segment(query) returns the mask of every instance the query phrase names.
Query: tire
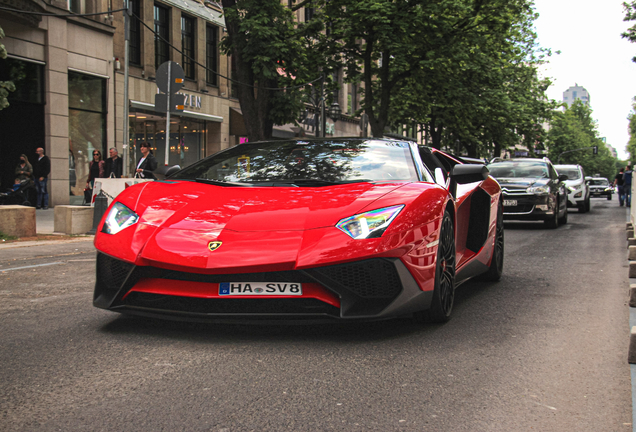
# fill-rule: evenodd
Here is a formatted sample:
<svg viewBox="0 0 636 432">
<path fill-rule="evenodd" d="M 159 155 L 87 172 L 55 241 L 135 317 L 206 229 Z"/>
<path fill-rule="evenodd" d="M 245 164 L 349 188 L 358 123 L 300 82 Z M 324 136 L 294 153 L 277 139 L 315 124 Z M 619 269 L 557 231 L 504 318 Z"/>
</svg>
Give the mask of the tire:
<svg viewBox="0 0 636 432">
<path fill-rule="evenodd" d="M 29 201 L 25 201 L 20 205 L 25 206 L 31 206 L 30 202 Z"/>
<path fill-rule="evenodd" d="M 491 263 L 487 272 L 481 275 L 476 279 L 487 281 L 495 282 L 500 280 L 503 273 L 504 255 L 504 234 L 503 211 L 503 206 L 500 204 L 498 211 L 493 251 L 493 254 L 491 259 Z"/>
<path fill-rule="evenodd" d="M 554 229 L 558 228 L 559 224 L 558 210 L 559 202 L 559 197 L 557 197 L 556 202 L 556 208 L 554 209 L 554 213 L 553 217 L 549 219 L 544 221 L 544 223 L 547 228 Z"/>
<path fill-rule="evenodd" d="M 585 202 L 586 213 L 587 211 L 588 213 L 591 209 L 591 203 L 589 195 Z"/>
<path fill-rule="evenodd" d="M 607 200 L 612 200 L 612 195 L 611 194 L 607 196 Z"/>
<path fill-rule="evenodd" d="M 560 218 L 559 219 L 559 223 L 560 225 L 564 225 L 567 224 L 568 218 L 568 213 L 567 206 L 564 213 L 564 215 Z"/>
<path fill-rule="evenodd" d="M 440 232 L 436 264 L 434 290 L 431 304 L 429 309 L 416 314 L 416 318 L 425 322 L 444 323 L 450 319 L 454 300 L 455 288 L 455 272 L 456 261 L 454 227 L 453 221 L 448 211 L 445 211 L 442 221 Z"/>
</svg>

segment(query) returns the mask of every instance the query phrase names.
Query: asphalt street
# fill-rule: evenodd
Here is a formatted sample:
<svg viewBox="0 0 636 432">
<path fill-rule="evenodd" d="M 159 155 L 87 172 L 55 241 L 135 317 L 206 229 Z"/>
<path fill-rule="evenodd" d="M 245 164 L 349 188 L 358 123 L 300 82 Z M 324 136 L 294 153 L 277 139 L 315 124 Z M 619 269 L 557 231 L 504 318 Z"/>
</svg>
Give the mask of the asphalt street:
<svg viewBox="0 0 636 432">
<path fill-rule="evenodd" d="M 593 199 L 590 214 L 569 213 L 569 223 L 555 230 L 545 229 L 541 223 L 506 223 L 504 276 L 499 283 L 467 283 L 458 289 L 453 319 L 445 325 L 421 325 L 407 319 L 352 325 L 261 326 L 181 323 L 125 317 L 91 307 L 96 254 L 90 241 L 0 250 L 0 430 L 5 431 L 454 431 L 632 431 L 630 368 L 626 361 L 629 337 L 628 280 L 625 230 L 626 210 L 615 200 Z"/>
</svg>

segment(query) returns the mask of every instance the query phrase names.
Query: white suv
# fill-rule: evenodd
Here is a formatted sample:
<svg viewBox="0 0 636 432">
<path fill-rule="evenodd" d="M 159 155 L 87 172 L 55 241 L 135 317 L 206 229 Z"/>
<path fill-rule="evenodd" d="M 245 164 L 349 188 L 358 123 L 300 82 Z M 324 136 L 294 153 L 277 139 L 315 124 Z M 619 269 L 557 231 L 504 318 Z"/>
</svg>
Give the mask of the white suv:
<svg viewBox="0 0 636 432">
<path fill-rule="evenodd" d="M 568 179 L 564 181 L 568 189 L 568 207 L 577 207 L 580 213 L 588 212 L 590 209 L 590 189 L 585 179 L 585 174 L 583 168 L 579 165 L 554 165 L 559 174 L 564 174 L 568 176 Z"/>
</svg>

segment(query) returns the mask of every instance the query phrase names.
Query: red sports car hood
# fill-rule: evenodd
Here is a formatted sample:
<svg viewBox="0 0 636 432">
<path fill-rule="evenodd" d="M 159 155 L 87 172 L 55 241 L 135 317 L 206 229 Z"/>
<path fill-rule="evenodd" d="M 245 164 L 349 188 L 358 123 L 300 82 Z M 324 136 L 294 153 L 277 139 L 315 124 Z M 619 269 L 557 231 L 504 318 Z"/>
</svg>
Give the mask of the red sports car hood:
<svg viewBox="0 0 636 432">
<path fill-rule="evenodd" d="M 264 265 L 271 270 L 273 264 L 281 270 L 340 261 L 377 253 L 378 241 L 360 242 L 333 228 L 339 220 L 366 211 L 398 204 L 411 204 L 415 199 L 420 203 L 414 214 L 405 215 L 396 222 L 395 230 L 410 229 L 413 219 L 426 223 L 438 216 L 434 209 L 444 204 L 445 191 L 434 185 L 395 183 L 361 183 L 311 188 L 301 187 L 226 187 L 186 181 L 150 182 L 131 187 L 118 196 L 117 200 L 132 209 L 140 216 L 138 223 L 116 235 L 98 233 L 95 240 L 96 247 L 104 253 L 142 265 L 154 265 L 166 267 L 206 269 L 213 271 L 254 272 Z M 215 242 L 222 243 L 218 250 L 213 249 Z"/>
<path fill-rule="evenodd" d="M 159 226 L 163 229 L 212 231 L 230 230 L 239 232 L 254 231 L 291 231 L 306 230 L 335 225 L 340 219 L 356 214 L 378 198 L 404 185 L 395 183 L 385 184 L 358 183 L 326 187 L 307 188 L 285 187 L 225 187 L 189 182 L 176 182 L 172 183 L 154 182 L 148 184 L 141 194 L 136 211 L 141 215 L 140 222 Z"/>
</svg>

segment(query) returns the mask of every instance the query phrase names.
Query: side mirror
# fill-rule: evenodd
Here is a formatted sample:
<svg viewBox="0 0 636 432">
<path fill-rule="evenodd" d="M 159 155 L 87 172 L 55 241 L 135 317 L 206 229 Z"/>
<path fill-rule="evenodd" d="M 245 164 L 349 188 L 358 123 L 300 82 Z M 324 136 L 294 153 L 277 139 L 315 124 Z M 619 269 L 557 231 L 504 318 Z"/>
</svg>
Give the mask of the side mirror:
<svg viewBox="0 0 636 432">
<path fill-rule="evenodd" d="M 176 173 L 181 170 L 180 166 L 179 165 L 175 165 L 171 167 L 165 172 L 165 176 L 168 177 Z"/>
<path fill-rule="evenodd" d="M 475 164 L 458 164 L 452 168 L 450 176 L 452 180 L 459 184 L 465 184 L 475 182 L 482 181 L 488 178 L 489 173 L 489 169 L 485 165 Z"/>
<path fill-rule="evenodd" d="M 435 181 L 439 186 L 445 187 L 446 185 L 446 180 L 442 169 L 438 167 L 434 170 Z"/>
<path fill-rule="evenodd" d="M 561 174 L 558 176 L 558 180 L 560 181 L 564 181 L 569 179 L 569 177 L 565 174 Z"/>
<path fill-rule="evenodd" d="M 457 184 L 465 184 L 482 181 L 488 178 L 489 170 L 485 165 L 475 164 L 458 164 L 451 169 L 449 191 L 453 197 L 457 197 Z"/>
</svg>

